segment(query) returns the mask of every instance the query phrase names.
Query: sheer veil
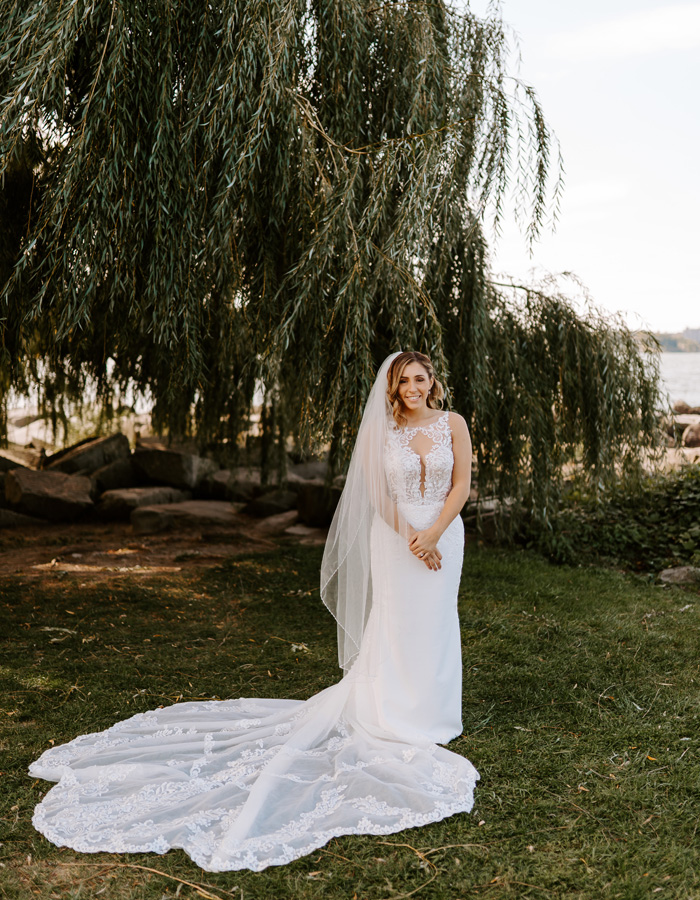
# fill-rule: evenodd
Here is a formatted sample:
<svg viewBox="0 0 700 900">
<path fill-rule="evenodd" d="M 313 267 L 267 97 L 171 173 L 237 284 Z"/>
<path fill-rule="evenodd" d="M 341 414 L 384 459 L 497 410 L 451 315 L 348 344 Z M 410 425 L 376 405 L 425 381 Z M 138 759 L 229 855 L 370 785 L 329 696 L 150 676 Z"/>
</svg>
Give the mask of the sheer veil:
<svg viewBox="0 0 700 900">
<path fill-rule="evenodd" d="M 335 618 L 338 626 L 338 654 L 340 667 L 347 673 L 358 655 L 363 633 L 372 607 L 372 581 L 370 547 L 372 526 L 378 516 L 398 533 L 407 532 L 406 524 L 399 515 L 389 494 L 384 467 L 384 455 L 387 437 L 395 426 L 387 394 L 387 376 L 390 365 L 398 352 L 386 358 L 380 368 L 366 404 L 350 462 L 345 485 L 329 531 L 321 567 L 321 598 Z"/>
</svg>

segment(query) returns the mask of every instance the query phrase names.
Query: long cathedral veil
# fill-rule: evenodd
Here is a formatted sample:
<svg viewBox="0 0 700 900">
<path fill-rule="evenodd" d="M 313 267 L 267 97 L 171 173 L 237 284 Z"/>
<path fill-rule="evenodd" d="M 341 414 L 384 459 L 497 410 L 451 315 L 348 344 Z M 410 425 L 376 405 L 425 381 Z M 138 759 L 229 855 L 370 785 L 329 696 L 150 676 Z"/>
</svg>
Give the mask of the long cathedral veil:
<svg viewBox="0 0 700 900">
<path fill-rule="evenodd" d="M 338 657 L 341 668 L 347 673 L 359 653 L 362 636 L 372 607 L 372 585 L 370 548 L 372 524 L 378 515 L 400 534 L 408 529 L 398 514 L 389 494 L 384 467 L 384 455 L 387 438 L 394 422 L 387 394 L 389 366 L 400 351 L 387 357 L 381 365 L 367 401 L 351 458 L 344 488 L 329 531 L 321 567 L 321 598 L 336 620 L 338 628 Z"/>
</svg>

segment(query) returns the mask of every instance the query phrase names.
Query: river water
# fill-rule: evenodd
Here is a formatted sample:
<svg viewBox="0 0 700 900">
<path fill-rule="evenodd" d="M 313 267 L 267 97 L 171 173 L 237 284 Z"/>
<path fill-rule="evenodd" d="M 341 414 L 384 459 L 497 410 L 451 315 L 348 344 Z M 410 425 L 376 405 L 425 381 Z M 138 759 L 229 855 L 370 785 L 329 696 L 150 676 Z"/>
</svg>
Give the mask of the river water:
<svg viewBox="0 0 700 900">
<path fill-rule="evenodd" d="M 660 359 L 660 368 L 662 380 L 669 395 L 672 403 L 682 400 L 692 406 L 700 406 L 700 352 L 692 353 L 674 352 L 662 352 Z"/>
</svg>

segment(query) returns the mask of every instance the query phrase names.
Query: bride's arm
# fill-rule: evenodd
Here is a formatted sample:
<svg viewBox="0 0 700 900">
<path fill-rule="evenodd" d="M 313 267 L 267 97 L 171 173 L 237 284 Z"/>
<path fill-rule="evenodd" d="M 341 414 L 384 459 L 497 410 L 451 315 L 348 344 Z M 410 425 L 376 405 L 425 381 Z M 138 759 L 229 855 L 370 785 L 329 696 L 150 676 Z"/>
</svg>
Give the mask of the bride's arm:
<svg viewBox="0 0 700 900">
<path fill-rule="evenodd" d="M 452 446 L 454 458 L 454 464 L 452 476 L 452 488 L 445 501 L 441 514 L 431 527 L 415 534 L 409 542 L 409 547 L 414 554 L 437 552 L 437 544 L 440 538 L 449 525 L 460 512 L 469 497 L 471 484 L 472 445 L 467 425 L 463 417 L 455 413 L 450 413 L 449 422 L 452 433 Z"/>
</svg>

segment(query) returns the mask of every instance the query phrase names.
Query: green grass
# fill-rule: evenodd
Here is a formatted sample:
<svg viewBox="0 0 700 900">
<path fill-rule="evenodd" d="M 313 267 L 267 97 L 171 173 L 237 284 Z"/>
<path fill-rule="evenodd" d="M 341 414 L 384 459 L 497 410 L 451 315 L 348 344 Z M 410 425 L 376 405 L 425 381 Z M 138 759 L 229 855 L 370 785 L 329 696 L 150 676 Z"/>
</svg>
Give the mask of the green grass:
<svg viewBox="0 0 700 900">
<path fill-rule="evenodd" d="M 159 855 L 82 855 L 52 846 L 31 828 L 31 808 L 51 785 L 26 776 L 27 765 L 51 742 L 58 743 L 160 704 L 203 697 L 256 696 L 305 697 L 337 680 L 334 626 L 317 593 L 320 550 L 288 545 L 276 553 L 241 558 L 218 569 L 147 582 L 123 581 L 105 588 L 67 577 L 44 587 L 18 576 L 0 582 L 4 620 L 0 687 L 3 699 L 0 896 L 4 898 L 99 898 L 126 900 L 209 897 L 375 900 L 416 896 L 424 900 L 467 898 L 696 898 L 700 896 L 698 715 L 700 598 L 697 592 L 656 586 L 611 570 L 555 567 L 527 552 L 471 549 L 466 558 L 460 603 L 464 666 L 464 735 L 449 746 L 469 757 L 481 772 L 474 813 L 384 838 L 347 836 L 290 865 L 262 872 L 204 873 L 180 851 Z"/>
</svg>

